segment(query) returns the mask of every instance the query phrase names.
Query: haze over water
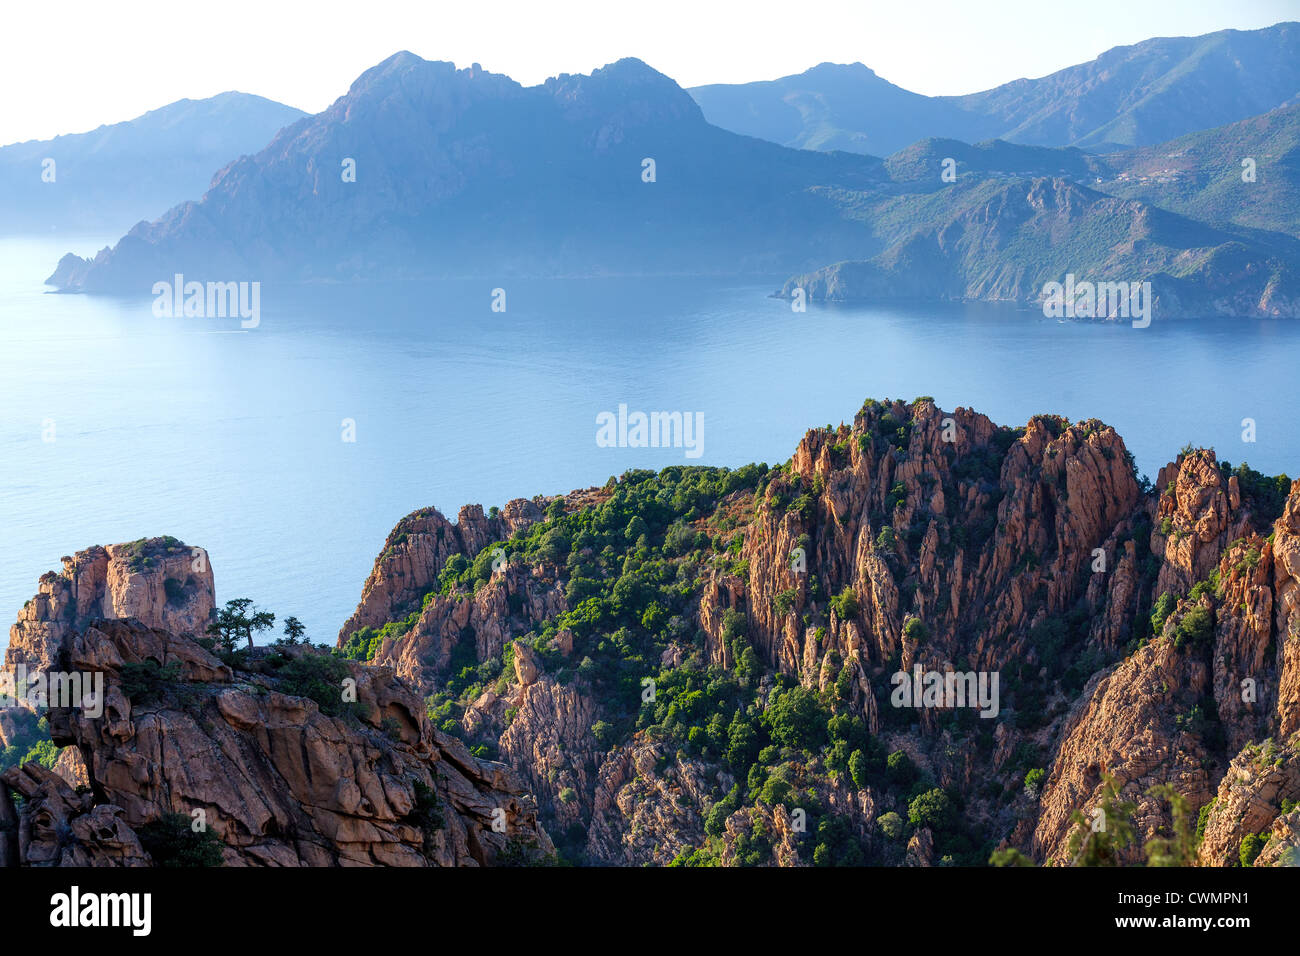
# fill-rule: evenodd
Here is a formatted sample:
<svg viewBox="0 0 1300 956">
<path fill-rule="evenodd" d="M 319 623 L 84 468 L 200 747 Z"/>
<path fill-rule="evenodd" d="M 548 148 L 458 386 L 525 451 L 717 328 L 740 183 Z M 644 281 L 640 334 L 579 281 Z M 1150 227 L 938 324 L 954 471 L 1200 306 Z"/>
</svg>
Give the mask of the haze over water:
<svg viewBox="0 0 1300 956">
<path fill-rule="evenodd" d="M 933 396 L 943 409 L 969 405 L 1003 424 L 1019 425 L 1037 411 L 1101 419 L 1116 427 L 1150 477 L 1187 442 L 1215 447 L 1222 458 L 1270 473 L 1300 473 L 1300 390 L 1293 385 L 1300 324 L 1285 321 L 1223 320 L 1154 323 L 1150 328 L 1059 322 L 1006 306 L 811 307 L 802 315 L 768 294 L 784 279 L 571 279 L 262 287 L 260 328 L 244 332 L 236 319 L 161 319 L 152 314 L 152 297 L 51 296 L 41 282 L 65 251 L 92 255 L 106 240 L 0 238 L 0 640 L 43 573 L 84 547 L 168 533 L 210 551 L 220 601 L 246 595 L 281 617 L 297 615 L 317 642 L 334 642 L 392 525 L 413 509 L 434 504 L 454 520 L 457 507 L 595 486 L 628 468 L 785 461 L 808 427 L 851 420 L 865 398 Z M 704 454 L 688 461 L 682 449 L 597 448 L 595 416 L 622 403 L 631 410 L 703 412 Z M 1257 443 L 1242 443 L 1242 418 L 1256 421 Z M 507 291 L 507 312 L 491 311 L 491 290 Z M 341 441 L 343 419 L 356 420 L 356 443 Z M 42 441 L 46 420 L 54 423 L 54 442 Z"/>
</svg>

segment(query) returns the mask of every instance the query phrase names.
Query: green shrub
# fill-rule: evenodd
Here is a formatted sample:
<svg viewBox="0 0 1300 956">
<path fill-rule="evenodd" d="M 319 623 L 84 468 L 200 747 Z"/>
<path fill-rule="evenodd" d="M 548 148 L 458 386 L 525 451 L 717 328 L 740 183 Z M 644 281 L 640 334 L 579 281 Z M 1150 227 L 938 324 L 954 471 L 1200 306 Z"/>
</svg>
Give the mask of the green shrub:
<svg viewBox="0 0 1300 956">
<path fill-rule="evenodd" d="M 817 752 L 825 741 L 828 715 L 814 692 L 799 685 L 779 694 L 774 694 L 764 715 L 775 741 L 785 746 L 813 752 Z"/>
<path fill-rule="evenodd" d="M 912 617 L 907 620 L 903 630 L 904 637 L 909 640 L 919 643 L 925 642 L 929 637 L 929 631 L 923 621 L 916 617 Z"/>
<path fill-rule="evenodd" d="M 1252 867 L 1256 859 L 1266 844 L 1266 840 L 1259 834 L 1248 834 L 1242 839 L 1239 849 L 1239 859 L 1242 867 Z"/>
<path fill-rule="evenodd" d="M 904 822 L 898 813 L 890 811 L 878 818 L 877 824 L 882 833 L 890 840 L 897 841 L 904 833 Z"/>
<path fill-rule="evenodd" d="M 163 667 L 156 660 L 150 659 L 140 663 L 124 663 L 119 672 L 119 689 L 134 707 L 149 706 L 158 702 L 167 687 L 180 679 L 180 666 L 178 662 L 172 662 Z"/>
<path fill-rule="evenodd" d="M 152 858 L 156 866 L 169 868 L 188 867 L 215 867 L 222 865 L 222 844 L 207 827 L 195 832 L 191 818 L 182 813 L 169 813 L 136 829 L 142 846 Z"/>
<path fill-rule="evenodd" d="M 857 616 L 859 612 L 859 605 L 857 596 L 853 588 L 846 586 L 840 594 L 831 598 L 830 605 L 840 620 L 849 620 Z"/>
<path fill-rule="evenodd" d="M 435 791 L 422 781 L 416 780 L 414 784 L 415 801 L 408 818 L 411 823 L 422 831 L 426 839 L 426 846 L 431 844 L 434 834 L 445 827 L 445 822 L 441 803 Z"/>
<path fill-rule="evenodd" d="M 1046 779 L 1047 774 L 1045 768 L 1034 768 L 1027 772 L 1024 782 L 1024 790 L 1026 794 L 1032 798 L 1037 798 Z"/>
<path fill-rule="evenodd" d="M 289 661 L 279 672 L 280 682 L 279 691 L 292 696 L 306 697 L 316 702 L 322 713 L 332 716 L 341 716 L 347 708 L 343 698 L 343 681 L 352 675 L 347 664 L 340 658 L 328 653 L 308 653 Z"/>
<path fill-rule="evenodd" d="M 915 827 L 928 827 L 934 830 L 946 830 L 955 819 L 955 810 L 948 795 L 941 788 L 932 788 L 913 799 L 908 807 L 908 821 Z"/>
<path fill-rule="evenodd" d="M 1203 840 L 1209 817 L 1217 800 L 1217 796 L 1201 807 L 1199 812 L 1195 837 L 1198 847 Z"/>
<path fill-rule="evenodd" d="M 771 775 L 760 789 L 756 796 L 756 800 L 774 808 L 779 804 L 788 806 L 795 789 L 782 773 L 778 772 Z"/>
<path fill-rule="evenodd" d="M 855 786 L 859 789 L 863 789 L 867 786 L 868 778 L 868 764 L 864 753 L 860 750 L 854 750 L 849 757 L 848 766 L 849 772 Z"/>
<path fill-rule="evenodd" d="M 1150 619 L 1154 635 L 1158 637 L 1162 634 L 1165 622 L 1177 604 L 1177 597 L 1171 593 L 1167 592 L 1159 596 L 1153 607 Z"/>
<path fill-rule="evenodd" d="M 1175 629 L 1173 638 L 1175 647 L 1187 646 L 1193 650 L 1207 647 L 1213 642 L 1214 628 L 1213 614 L 1208 609 L 1198 606 L 1187 612 L 1179 622 Z"/>
<path fill-rule="evenodd" d="M 726 819 L 739 808 L 739 788 L 737 786 L 732 788 L 727 795 L 713 805 L 706 815 L 704 825 L 705 831 L 709 836 L 718 837 L 724 832 Z"/>
<path fill-rule="evenodd" d="M 899 750 L 888 755 L 886 762 L 886 769 L 887 775 L 892 782 L 903 787 L 909 786 L 919 776 L 916 767 L 906 752 Z"/>
</svg>

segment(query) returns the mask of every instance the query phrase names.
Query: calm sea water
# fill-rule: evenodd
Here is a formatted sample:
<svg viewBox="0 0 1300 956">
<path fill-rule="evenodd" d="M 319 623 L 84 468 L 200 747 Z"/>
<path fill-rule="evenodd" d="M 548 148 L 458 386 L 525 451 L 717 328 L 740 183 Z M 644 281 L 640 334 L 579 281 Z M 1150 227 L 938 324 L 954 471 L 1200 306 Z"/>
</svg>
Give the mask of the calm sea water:
<svg viewBox="0 0 1300 956">
<path fill-rule="evenodd" d="M 105 239 L 0 239 L 0 623 L 7 625 L 61 555 L 92 545 L 167 533 L 210 550 L 220 600 L 246 595 L 282 616 L 298 615 L 315 641 L 331 641 L 353 607 L 387 532 L 406 512 L 433 504 L 452 517 L 462 502 L 492 503 L 597 484 L 626 469 L 687 462 L 683 450 L 597 448 L 595 416 L 619 407 L 704 413 L 703 465 L 784 461 L 807 427 L 850 419 L 865 397 L 934 395 L 942 407 L 971 406 L 1008 425 L 1039 411 L 1102 419 L 1118 428 L 1150 475 L 1188 442 L 1215 446 L 1222 457 L 1270 472 L 1300 473 L 1300 390 L 1295 386 L 1300 322 L 1188 322 L 1147 328 L 1061 323 L 1003 307 L 896 308 L 811 306 L 803 315 L 767 295 L 781 280 L 561 280 L 506 283 L 506 312 L 491 311 L 493 282 L 408 283 L 395 286 L 262 287 L 260 328 L 242 333 L 237 320 L 154 318 L 151 295 L 130 298 L 51 295 L 41 283 L 64 252 L 93 253 Z M 1242 418 L 1256 420 L 1257 443 L 1242 443 Z M 343 419 L 355 420 L 355 442 L 343 442 Z"/>
</svg>

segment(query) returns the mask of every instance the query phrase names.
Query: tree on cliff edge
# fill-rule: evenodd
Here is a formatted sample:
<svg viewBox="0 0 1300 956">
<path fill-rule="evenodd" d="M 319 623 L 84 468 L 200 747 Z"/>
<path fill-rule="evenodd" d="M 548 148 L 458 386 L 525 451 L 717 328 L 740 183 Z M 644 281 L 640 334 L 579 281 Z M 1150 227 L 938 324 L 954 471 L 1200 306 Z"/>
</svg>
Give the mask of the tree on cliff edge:
<svg viewBox="0 0 1300 956">
<path fill-rule="evenodd" d="M 258 611 L 249 597 L 229 600 L 224 607 L 217 612 L 217 618 L 207 627 L 207 633 L 213 635 L 219 645 L 228 652 L 233 650 L 240 639 L 247 639 L 250 651 L 253 647 L 253 633 L 270 629 L 275 621 L 275 613 Z"/>
<path fill-rule="evenodd" d="M 289 616 L 284 623 L 284 632 L 287 643 L 293 644 L 304 643 L 305 626 L 294 616 Z"/>
</svg>

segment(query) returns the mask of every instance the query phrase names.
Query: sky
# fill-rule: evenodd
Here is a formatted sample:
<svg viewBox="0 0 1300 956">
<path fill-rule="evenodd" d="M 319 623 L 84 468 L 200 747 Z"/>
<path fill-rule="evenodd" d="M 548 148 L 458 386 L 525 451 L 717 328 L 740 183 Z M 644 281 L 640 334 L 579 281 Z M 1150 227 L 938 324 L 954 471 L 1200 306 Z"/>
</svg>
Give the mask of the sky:
<svg viewBox="0 0 1300 956">
<path fill-rule="evenodd" d="M 66 0 L 54 5 L 8 0 L 0 15 L 0 144 L 47 138 L 124 120 L 182 98 L 200 98 L 231 90 L 255 93 L 314 113 L 328 107 L 360 73 L 400 49 L 466 66 L 474 62 L 530 86 L 558 73 L 584 73 L 624 56 L 637 56 L 684 86 L 769 79 L 802 71 L 820 62 L 863 62 L 892 83 L 928 95 L 969 93 L 1022 77 L 1038 77 L 1152 36 L 1196 35 L 1226 28 L 1253 29 L 1300 17 L 1300 0 L 1095 0 L 1075 5 L 1056 0 L 740 0 L 510 0 L 379 0 L 288 3 L 264 0 L 195 4 L 182 0 Z"/>
</svg>

